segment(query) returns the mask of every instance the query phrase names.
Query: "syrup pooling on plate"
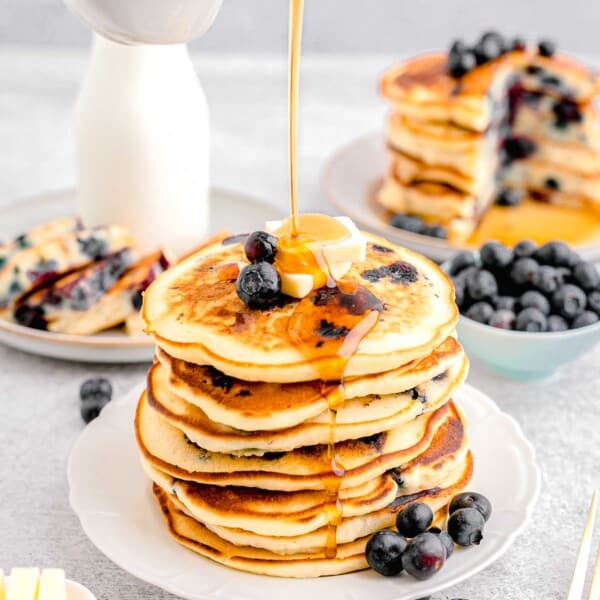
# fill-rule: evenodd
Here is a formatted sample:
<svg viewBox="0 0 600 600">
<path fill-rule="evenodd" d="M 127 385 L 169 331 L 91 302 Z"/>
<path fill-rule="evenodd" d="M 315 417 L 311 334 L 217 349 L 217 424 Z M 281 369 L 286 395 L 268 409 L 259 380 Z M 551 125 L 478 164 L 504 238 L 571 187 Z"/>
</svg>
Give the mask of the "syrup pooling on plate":
<svg viewBox="0 0 600 600">
<path fill-rule="evenodd" d="M 329 523 L 326 544 L 324 550 L 326 558 L 336 557 L 336 532 L 342 518 L 342 511 L 339 492 L 345 472 L 344 466 L 337 461 L 335 453 L 335 436 L 336 414 L 344 399 L 344 377 L 347 364 L 358 349 L 361 341 L 377 323 L 383 304 L 366 288 L 353 282 L 339 281 L 336 285 L 319 288 L 300 301 L 290 318 L 287 331 L 291 339 L 301 352 L 315 364 L 322 384 L 322 394 L 326 397 L 329 408 L 329 423 L 330 431 L 326 467 L 328 471 L 322 478 L 327 497 L 325 508 Z"/>
</svg>

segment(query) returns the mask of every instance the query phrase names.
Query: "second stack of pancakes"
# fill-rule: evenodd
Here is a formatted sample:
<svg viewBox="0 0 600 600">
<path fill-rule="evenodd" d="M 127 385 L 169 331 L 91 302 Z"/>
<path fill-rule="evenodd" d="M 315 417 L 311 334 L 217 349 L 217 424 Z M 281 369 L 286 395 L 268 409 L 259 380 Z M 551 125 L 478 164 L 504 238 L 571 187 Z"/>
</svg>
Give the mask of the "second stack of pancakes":
<svg viewBox="0 0 600 600">
<path fill-rule="evenodd" d="M 149 372 L 147 388 L 139 402 L 136 418 L 136 435 L 141 458 L 172 535 L 184 546 L 220 563 L 246 571 L 277 576 L 310 577 L 343 573 L 367 567 L 363 549 L 372 532 L 393 525 L 397 511 L 415 499 L 429 503 L 441 523 L 449 500 L 470 482 L 472 463 L 464 414 L 450 398 L 467 373 L 468 362 L 454 334 L 457 317 L 451 284 L 437 266 L 418 255 L 375 238 L 368 238 L 366 261 L 353 266 L 344 283 L 380 301 L 378 320 L 346 362 L 336 413 L 331 412 L 327 392 L 333 384 L 321 381 L 325 354 L 319 350 L 333 342 L 347 343 L 352 333 L 335 321 L 329 304 L 338 291 L 318 291 L 303 301 L 291 300 L 267 311 L 250 310 L 236 295 L 235 282 L 243 256 L 243 239 L 230 238 L 214 243 L 161 276 L 145 295 L 143 314 L 147 330 L 157 340 L 157 359 Z M 319 340 L 311 357 L 290 340 L 289 326 L 306 306 L 316 311 Z M 343 469 L 332 496 L 332 462 Z M 348 310 L 356 313 L 361 296 L 355 294 Z"/>
</svg>

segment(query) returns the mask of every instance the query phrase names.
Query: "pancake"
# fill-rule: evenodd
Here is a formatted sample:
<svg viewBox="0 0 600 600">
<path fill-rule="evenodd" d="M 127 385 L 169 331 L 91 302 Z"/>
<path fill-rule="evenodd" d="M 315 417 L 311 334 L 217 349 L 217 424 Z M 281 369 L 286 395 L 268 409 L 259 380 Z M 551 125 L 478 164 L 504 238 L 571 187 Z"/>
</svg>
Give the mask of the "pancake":
<svg viewBox="0 0 600 600">
<path fill-rule="evenodd" d="M 302 447 L 328 443 L 332 439 L 329 410 L 325 409 L 321 414 L 295 426 L 274 431 L 242 431 L 213 421 L 199 408 L 187 402 L 172 392 L 168 386 L 168 371 L 159 363 L 153 366 L 148 377 L 147 396 L 149 408 L 185 434 L 189 440 L 207 450 L 232 454 L 259 455 L 269 452 L 280 452 Z M 401 393 L 382 396 L 374 395 L 346 400 L 337 411 L 336 424 L 333 438 L 336 443 L 349 439 L 355 439 L 369 436 L 398 427 L 424 413 L 442 406 L 466 376 L 468 361 L 464 357 L 445 372 L 443 377 L 427 381 L 416 387 Z M 250 395 L 245 397 L 247 403 L 259 404 L 266 411 L 270 397 Z"/>
<path fill-rule="evenodd" d="M 148 332 L 169 355 L 196 364 L 209 364 L 228 375 L 249 381 L 278 382 L 298 382 L 319 379 L 328 358 L 315 351 L 316 358 L 308 357 L 294 344 L 288 333 L 288 324 L 299 302 L 293 301 L 266 311 L 251 310 L 237 297 L 235 283 L 243 256 L 243 244 L 239 242 L 228 245 L 217 244 L 185 260 L 170 270 L 146 291 L 142 315 Z M 365 261 L 353 265 L 344 280 L 361 286 L 373 294 L 386 307 L 377 323 L 362 340 L 358 349 L 346 365 L 345 375 L 349 377 L 385 372 L 427 355 L 455 330 L 458 314 L 453 298 L 453 288 L 446 275 L 433 263 L 419 255 L 369 235 Z M 404 274 L 396 277 L 391 274 L 395 270 Z"/>
</svg>

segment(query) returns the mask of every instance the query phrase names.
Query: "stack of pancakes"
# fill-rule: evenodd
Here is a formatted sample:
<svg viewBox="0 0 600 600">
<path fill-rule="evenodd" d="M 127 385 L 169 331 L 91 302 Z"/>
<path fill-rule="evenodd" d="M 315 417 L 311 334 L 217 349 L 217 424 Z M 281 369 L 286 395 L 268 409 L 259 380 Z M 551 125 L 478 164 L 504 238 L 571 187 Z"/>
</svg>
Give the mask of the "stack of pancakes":
<svg viewBox="0 0 600 600">
<path fill-rule="evenodd" d="M 465 377 L 469 362 L 453 335 L 458 317 L 451 283 L 436 265 L 419 255 L 369 236 L 365 261 L 354 265 L 337 288 L 322 288 L 301 301 L 289 298 L 266 311 L 251 310 L 236 296 L 236 279 L 244 257 L 243 236 L 216 241 L 160 276 L 145 293 L 142 315 L 148 332 L 157 342 L 157 354 L 137 410 L 135 428 L 141 459 L 174 539 L 197 553 L 237 569 L 276 576 L 307 577 L 344 573 L 368 567 L 363 553 L 370 534 L 394 524 L 396 512 L 415 499 L 429 503 L 441 524 L 449 500 L 470 483 L 472 464 L 465 417 L 451 395 Z M 322 382 L 332 343 L 341 355 L 356 333 L 341 325 L 329 300 L 351 298 L 339 290 L 352 286 L 358 291 L 346 314 L 361 314 L 360 299 L 377 297 L 378 319 L 345 360 L 342 381 Z M 310 350 L 290 335 L 290 327 L 307 308 L 313 310 L 319 339 Z M 335 412 L 331 409 L 330 390 L 342 395 Z M 307 325 L 306 339 L 315 340 Z"/>
<path fill-rule="evenodd" d="M 572 206 L 600 206 L 600 130 L 598 109 L 593 105 L 600 91 L 599 75 L 565 55 L 543 56 L 533 50 L 509 52 L 472 70 L 458 80 L 448 74 L 448 56 L 441 53 L 425 54 L 394 67 L 383 75 L 381 89 L 394 108 L 387 121 L 387 141 L 391 156 L 391 165 L 378 196 L 380 203 L 394 213 L 419 215 L 427 222 L 447 226 L 450 240 L 462 241 L 470 235 L 486 210 L 506 188 L 542 201 Z"/>
</svg>

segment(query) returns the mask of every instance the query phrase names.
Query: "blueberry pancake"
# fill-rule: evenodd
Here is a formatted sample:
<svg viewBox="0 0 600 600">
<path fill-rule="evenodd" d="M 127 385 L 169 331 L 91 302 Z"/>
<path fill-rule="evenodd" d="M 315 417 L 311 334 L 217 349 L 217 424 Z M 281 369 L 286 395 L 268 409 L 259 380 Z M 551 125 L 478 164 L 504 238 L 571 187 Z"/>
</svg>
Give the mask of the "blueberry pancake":
<svg viewBox="0 0 600 600">
<path fill-rule="evenodd" d="M 439 225 L 431 234 L 457 241 L 467 240 L 492 203 L 514 206 L 524 197 L 560 205 L 597 209 L 600 205 L 600 125 L 595 101 L 600 91 L 600 78 L 597 73 L 568 56 L 556 53 L 552 45 L 545 42 L 536 47 L 513 44 L 494 32 L 487 32 L 472 49 L 459 41 L 446 53 L 432 53 L 419 56 L 394 67 L 384 74 L 381 81 L 381 93 L 394 106 L 387 121 L 386 134 L 391 160 L 389 169 L 378 195 L 379 202 L 394 214 L 420 217 L 428 227 Z M 427 228 L 416 229 L 411 219 L 392 218 L 392 225 L 420 233 L 427 233 Z"/>
</svg>

